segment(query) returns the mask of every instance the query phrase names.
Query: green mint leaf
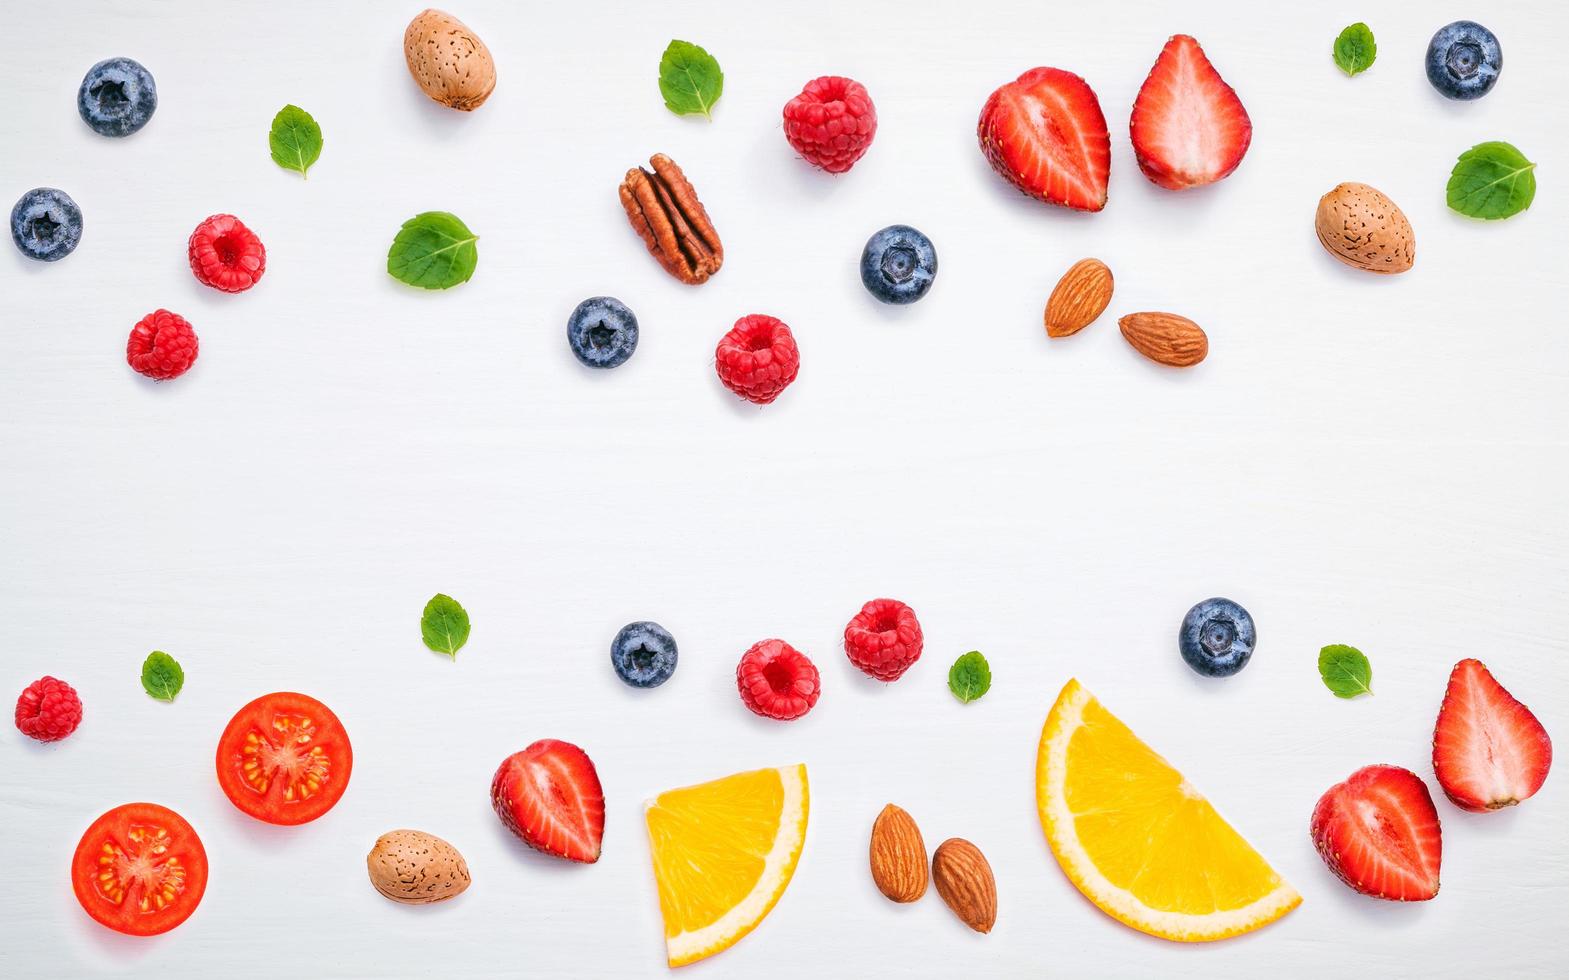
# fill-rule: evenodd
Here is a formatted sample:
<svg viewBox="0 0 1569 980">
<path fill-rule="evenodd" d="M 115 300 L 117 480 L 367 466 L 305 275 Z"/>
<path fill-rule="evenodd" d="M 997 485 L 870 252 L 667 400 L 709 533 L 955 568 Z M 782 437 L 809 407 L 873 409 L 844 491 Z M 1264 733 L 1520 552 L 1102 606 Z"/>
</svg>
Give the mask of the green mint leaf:
<svg viewBox="0 0 1569 980">
<path fill-rule="evenodd" d="M 1367 70 L 1375 62 L 1377 50 L 1373 33 L 1365 23 L 1358 22 L 1347 27 L 1339 34 L 1334 43 L 1333 54 L 1336 65 L 1350 77 Z"/>
<path fill-rule="evenodd" d="M 1488 220 L 1504 219 L 1523 211 L 1531 205 L 1536 191 L 1535 164 L 1527 159 L 1519 150 L 1507 142 L 1491 141 L 1478 144 L 1460 155 L 1445 189 L 1449 208 L 1467 216 Z"/>
<path fill-rule="evenodd" d="M 456 652 L 466 643 L 470 632 L 470 620 L 464 608 L 454 599 L 444 594 L 436 594 L 424 607 L 420 625 L 423 641 L 428 648 L 435 652 L 445 654 L 455 659 Z"/>
<path fill-rule="evenodd" d="M 948 682 L 951 691 L 963 704 L 975 701 L 987 693 L 991 684 L 991 674 L 987 660 L 979 651 L 971 651 L 958 658 L 950 668 Z"/>
<path fill-rule="evenodd" d="M 272 158 L 280 167 L 298 171 L 305 177 L 309 168 L 320 156 L 323 144 L 321 129 L 312 116 L 303 109 L 291 104 L 282 108 L 273 119 L 268 139 Z"/>
<path fill-rule="evenodd" d="M 184 673 L 179 663 L 171 656 L 161 651 L 154 651 L 148 655 L 142 666 L 141 682 L 147 694 L 156 699 L 163 701 L 172 701 L 183 687 Z"/>
<path fill-rule="evenodd" d="M 718 62 L 703 47 L 681 40 L 672 40 L 664 52 L 659 65 L 659 87 L 668 110 L 679 115 L 701 114 L 710 120 L 712 108 L 722 94 L 724 76 Z"/>
<path fill-rule="evenodd" d="M 406 221 L 396 236 L 388 252 L 387 269 L 391 276 L 409 285 L 427 289 L 446 289 L 471 279 L 477 265 L 477 238 L 456 215 L 445 212 L 424 212 Z"/>
<path fill-rule="evenodd" d="M 1339 644 L 1323 647 L 1319 656 L 1318 667 L 1325 686 L 1338 697 L 1346 699 L 1354 698 L 1364 694 L 1371 694 L 1371 666 L 1367 657 L 1355 648 Z"/>
</svg>

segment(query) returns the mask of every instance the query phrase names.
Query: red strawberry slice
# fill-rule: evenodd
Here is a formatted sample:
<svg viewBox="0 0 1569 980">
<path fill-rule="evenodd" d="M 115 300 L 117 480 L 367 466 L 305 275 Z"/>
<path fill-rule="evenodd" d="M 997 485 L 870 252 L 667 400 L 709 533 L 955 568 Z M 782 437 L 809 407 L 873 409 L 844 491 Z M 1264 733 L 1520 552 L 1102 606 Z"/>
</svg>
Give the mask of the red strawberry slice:
<svg viewBox="0 0 1569 980">
<path fill-rule="evenodd" d="M 1059 69 L 1039 66 L 993 92 L 981 110 L 978 128 L 980 147 L 995 171 L 1028 195 L 1049 203 L 1086 211 L 1100 211 L 1106 205 L 1110 163 L 1109 134 L 1096 94 L 1080 76 Z"/>
<path fill-rule="evenodd" d="M 1236 169 L 1250 145 L 1252 130 L 1250 119 L 1235 91 L 1221 78 L 1195 39 L 1186 35 L 1171 36 L 1135 99 L 1131 119 L 1131 138 L 1139 167 L 1153 183 L 1176 190 L 1212 183 L 1226 177 Z"/>
<path fill-rule="evenodd" d="M 1465 659 L 1453 668 L 1437 721 L 1433 743 L 1433 766 L 1442 789 L 1452 802 L 1465 810 L 1481 812 L 1515 805 L 1535 794 L 1545 781 L 1553 758 L 1549 735 L 1531 711 L 1512 696 L 1477 659 Z"/>
<path fill-rule="evenodd" d="M 595 863 L 600 855 L 605 813 L 604 795 L 593 763 L 580 747 L 567 742 L 545 738 L 506 758 L 494 776 L 491 791 L 493 805 L 502 822 L 530 846 L 545 853 L 583 863 Z"/>
<path fill-rule="evenodd" d="M 1318 801 L 1311 818 L 1311 835 L 1315 846 L 1331 871 L 1359 893 L 1389 900 L 1420 901 L 1431 899 L 1438 893 L 1441 856 L 1441 832 L 1438 816 L 1427 786 L 1411 770 L 1389 765 L 1371 765 L 1355 771 L 1347 780 L 1330 788 Z"/>
</svg>

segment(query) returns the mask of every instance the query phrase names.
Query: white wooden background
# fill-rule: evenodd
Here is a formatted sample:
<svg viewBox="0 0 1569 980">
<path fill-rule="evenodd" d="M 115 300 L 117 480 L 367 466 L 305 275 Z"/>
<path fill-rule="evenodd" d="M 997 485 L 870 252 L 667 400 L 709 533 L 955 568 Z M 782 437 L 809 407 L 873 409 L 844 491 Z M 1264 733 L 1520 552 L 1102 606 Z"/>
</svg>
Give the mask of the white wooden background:
<svg viewBox="0 0 1569 980">
<path fill-rule="evenodd" d="M 46 267 L 0 247 L 0 609 L 4 697 L 50 672 L 82 691 L 87 719 L 70 741 L 46 748 L 0 733 L 0 811 L 7 883 L 0 891 L 0 973 L 7 976 L 658 977 L 666 972 L 639 804 L 660 790 L 752 767 L 806 761 L 813 785 L 810 833 L 794 884 L 761 929 L 691 977 L 1559 976 L 1569 965 L 1569 771 L 1516 812 L 1470 816 L 1443 802 L 1443 891 L 1434 903 L 1402 907 L 1357 897 L 1328 875 L 1307 839 L 1309 810 L 1323 789 L 1367 762 L 1403 763 L 1430 779 L 1430 733 L 1450 665 L 1477 655 L 1569 746 L 1566 265 L 1564 6 L 1550 2 L 1458 3 L 864 2 L 830 21 L 798 4 L 465 1 L 453 10 L 488 41 L 500 68 L 496 95 L 472 116 L 435 106 L 406 77 L 400 35 L 419 3 L 199 2 L 12 4 L 0 100 L 0 198 L 55 184 L 83 206 L 87 236 L 74 256 Z M 1192 949 L 1141 937 L 1090 908 L 1057 870 L 1034 815 L 1032 774 L 1040 723 L 1062 683 L 1074 674 L 1184 771 L 1305 896 L 1301 909 L 1254 936 Z M 1087 217 L 1028 202 L 994 177 L 974 145 L 975 114 L 992 88 L 1041 63 L 1081 72 L 1098 90 L 1114 139 L 1110 207 Z M 331 815 L 303 829 L 272 829 L 238 814 L 217 791 L 210 758 L 221 726 L 253 695 L 300 688 L 337 709 L 357 747 L 353 786 Z M 175 806 L 202 832 L 213 873 L 201 910 L 178 931 L 152 941 L 118 938 L 85 919 L 67 883 L 76 838 L 103 809 L 140 798 Z M 1209 190 L 1173 195 L 1139 176 L 1126 139 L 1128 106 L 1168 34 L 1194 33 L 1250 109 L 1255 143 L 1237 174 Z M 488 809 L 488 779 L 501 757 L 545 735 L 585 745 L 609 794 L 604 859 L 590 868 L 540 858 L 513 841 Z M 914 813 L 928 839 L 972 838 L 996 867 L 1001 910 L 992 936 L 970 935 L 933 896 L 908 909 L 879 898 L 864 867 L 869 823 L 889 800 Z M 726 267 L 699 290 L 668 279 L 625 225 L 614 191 L 622 172 L 660 150 L 685 165 L 726 242 Z M 1391 281 L 1344 270 L 1320 251 L 1310 224 L 1318 195 L 1343 179 L 1371 182 L 1403 206 L 1418 234 L 1416 270 Z M 834 180 L 796 161 L 780 134 L 779 108 L 809 78 L 832 71 L 862 80 L 880 109 L 877 142 L 850 175 Z M 362 860 L 378 833 L 406 825 L 440 834 L 464 851 L 476 879 L 466 896 L 438 908 L 398 908 L 372 892 Z M 717 337 L 749 311 L 785 318 L 804 352 L 799 382 L 761 411 L 722 391 L 710 366 Z M 1447 212 L 1442 190 L 1457 153 L 1484 139 L 1509 139 L 1540 164 L 1538 200 L 1525 216 L 1485 226 Z M 443 294 L 409 290 L 384 275 L 385 248 L 404 218 L 428 208 L 455 211 L 481 236 L 475 280 Z M 816 657 L 826 694 L 808 719 L 780 726 L 745 713 L 732 687 L 735 660 L 752 641 L 779 634 Z M 866 680 L 840 654 L 838 633 L 862 600 L 886 593 L 913 604 L 929 638 L 926 658 L 893 687 Z M 76 117 L 74 91 L 89 64 L 114 54 L 139 58 L 156 74 L 161 104 L 149 127 L 124 142 L 98 138 Z M 1175 626 L 1191 602 L 1218 593 L 1245 603 L 1262 637 L 1252 665 L 1224 684 L 1196 678 L 1176 655 Z M 929 232 L 942 258 L 935 290 L 917 307 L 883 308 L 862 292 L 855 265 L 866 236 L 895 221 Z M 1472 105 L 1439 99 L 1420 68 L 1430 33 L 1461 15 L 1486 20 L 1508 56 L 1494 93 Z M 199 219 L 237 213 L 266 241 L 269 271 L 252 293 L 221 296 L 189 276 L 184 241 Z M 642 346 L 623 369 L 591 375 L 567 352 L 563 321 L 579 299 L 616 294 L 640 315 Z M 184 313 L 201 333 L 200 362 L 174 385 L 144 384 L 122 362 L 128 328 L 159 305 Z M 1115 269 L 1118 295 L 1105 319 L 1069 342 L 1046 342 L 1040 308 L 1061 270 L 1089 254 Z M 712 124 L 667 113 L 653 78 L 671 36 L 702 42 L 723 62 L 727 87 Z M 1115 313 L 1169 308 L 1208 328 L 1210 360 L 1183 374 L 1145 363 L 1117 336 Z M 656 618 L 680 639 L 680 671 L 656 692 L 630 691 L 608 669 L 607 644 L 619 625 Z M 307 182 L 268 160 L 266 126 L 288 101 L 309 109 L 327 137 Z M 1341 703 L 1319 685 L 1315 652 L 1332 641 L 1359 645 L 1374 661 L 1376 697 Z M 434 591 L 458 596 L 476 624 L 455 664 L 423 650 L 416 619 Z M 972 647 L 989 655 L 997 681 L 984 701 L 961 707 L 944 688 L 947 664 Z M 1335 33 L 1362 18 L 1377 32 L 1378 64 L 1349 81 L 1330 62 Z M 180 658 L 189 680 L 172 706 L 140 692 L 138 664 L 155 647 Z"/>
</svg>

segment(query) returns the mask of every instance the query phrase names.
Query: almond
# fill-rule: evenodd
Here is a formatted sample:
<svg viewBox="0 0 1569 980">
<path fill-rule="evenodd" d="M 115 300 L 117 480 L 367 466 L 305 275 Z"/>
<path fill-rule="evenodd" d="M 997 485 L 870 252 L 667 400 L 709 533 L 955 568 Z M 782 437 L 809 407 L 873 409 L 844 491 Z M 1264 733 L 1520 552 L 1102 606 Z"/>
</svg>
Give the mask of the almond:
<svg viewBox="0 0 1569 980">
<path fill-rule="evenodd" d="M 1142 312 L 1126 315 L 1119 320 L 1119 326 L 1124 337 L 1132 347 L 1145 356 L 1163 365 L 1182 367 L 1194 365 L 1204 360 L 1208 352 L 1207 336 L 1197 324 L 1186 318 L 1175 314 L 1162 312 Z"/>
<path fill-rule="evenodd" d="M 411 74 L 421 88 L 431 99 L 458 110 L 471 111 L 483 104 L 490 96 L 496 84 L 496 70 L 492 56 L 484 42 L 457 18 L 443 11 L 427 8 L 412 19 L 406 29 L 404 41 L 406 63 Z"/>
<path fill-rule="evenodd" d="M 874 822 L 870 843 L 870 866 L 873 879 L 879 890 L 892 901 L 902 903 L 914 902 L 924 895 L 928 883 L 927 854 L 922 836 L 912 817 L 903 809 L 890 803 L 884 807 Z"/>
<path fill-rule="evenodd" d="M 1108 305 L 1113 294 L 1114 282 L 1110 268 L 1098 259 L 1086 258 L 1074 264 L 1061 278 L 1048 299 L 1044 317 L 1048 337 L 1066 337 L 1078 332 L 1098 318 Z"/>
<path fill-rule="evenodd" d="M 980 850 L 968 840 L 952 838 L 940 844 L 933 856 L 932 875 L 936 889 L 944 901 L 966 925 L 977 932 L 989 933 L 995 924 L 997 913 L 997 897 L 994 877 L 989 864 Z"/>
<path fill-rule="evenodd" d="M 366 859 L 369 876 L 375 889 L 386 897 L 401 904 L 428 904 L 449 900 L 467 889 L 472 881 L 469 870 L 459 851 L 443 839 L 421 831 L 400 828 L 379 837 Z"/>
<path fill-rule="evenodd" d="M 1415 251 L 1414 233 L 1408 219 L 1393 201 L 1377 189 L 1363 183 L 1347 182 L 1338 185 L 1321 198 L 1315 215 L 1315 231 L 1320 242 L 1331 255 L 1352 267 L 1379 274 L 1399 274 L 1413 268 Z"/>
</svg>

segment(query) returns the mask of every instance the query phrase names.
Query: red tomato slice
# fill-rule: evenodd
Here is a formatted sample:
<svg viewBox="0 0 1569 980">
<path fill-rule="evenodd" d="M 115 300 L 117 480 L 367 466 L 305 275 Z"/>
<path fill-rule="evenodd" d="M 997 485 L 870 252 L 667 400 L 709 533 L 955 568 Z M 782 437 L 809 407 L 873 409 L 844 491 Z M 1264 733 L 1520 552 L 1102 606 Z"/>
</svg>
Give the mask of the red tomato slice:
<svg viewBox="0 0 1569 980">
<path fill-rule="evenodd" d="M 281 692 L 262 696 L 246 705 L 233 717 L 220 738 L 216 756 L 217 781 L 230 801 L 240 810 L 257 819 L 273 824 L 298 825 L 316 819 L 335 806 L 348 785 L 354 757 L 348 736 L 334 713 L 318 700 L 299 693 Z"/>
<path fill-rule="evenodd" d="M 203 844 L 190 824 L 174 811 L 154 803 L 130 803 L 116 807 L 95 820 L 81 838 L 72 860 L 72 885 L 79 902 L 90 917 L 114 931 L 133 936 L 151 936 L 169 931 L 184 922 L 195 910 L 203 896 L 209 871 Z"/>
</svg>

